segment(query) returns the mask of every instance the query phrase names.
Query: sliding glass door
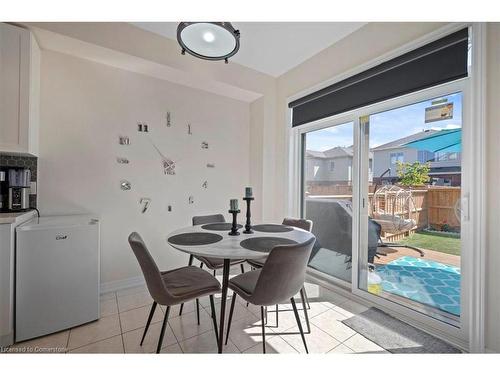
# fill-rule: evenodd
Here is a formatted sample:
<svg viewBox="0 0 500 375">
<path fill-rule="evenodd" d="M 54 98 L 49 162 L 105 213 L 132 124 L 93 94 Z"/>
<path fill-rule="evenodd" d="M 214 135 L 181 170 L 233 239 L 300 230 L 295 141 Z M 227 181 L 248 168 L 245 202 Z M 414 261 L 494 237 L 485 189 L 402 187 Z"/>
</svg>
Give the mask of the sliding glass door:
<svg viewBox="0 0 500 375">
<path fill-rule="evenodd" d="M 297 146 L 300 151 L 299 175 L 301 179 L 300 215 L 313 221 L 313 232 L 318 239 L 309 263 L 310 273 L 350 290 L 355 294 L 376 304 L 459 337 L 466 335 L 467 321 L 467 288 L 464 264 L 470 260 L 470 226 L 462 220 L 463 191 L 467 189 L 467 164 L 462 163 L 465 158 L 467 142 L 461 143 L 466 84 L 464 80 L 452 83 L 363 108 L 300 128 L 297 132 Z"/>
<path fill-rule="evenodd" d="M 382 299 L 393 302 L 454 325 L 460 325 L 461 307 L 461 236 L 462 128 L 462 92 L 457 92 L 381 111 L 360 116 L 360 202 L 358 280 L 358 288 Z"/>
<path fill-rule="evenodd" d="M 303 145 L 303 178 L 302 205 L 303 217 L 312 220 L 317 241 L 309 263 L 309 267 L 323 274 L 350 284 L 352 276 L 352 225 L 353 209 L 352 205 L 353 189 L 353 167 L 354 143 L 353 138 L 354 122 L 346 122 L 303 133 L 302 137 Z"/>
</svg>

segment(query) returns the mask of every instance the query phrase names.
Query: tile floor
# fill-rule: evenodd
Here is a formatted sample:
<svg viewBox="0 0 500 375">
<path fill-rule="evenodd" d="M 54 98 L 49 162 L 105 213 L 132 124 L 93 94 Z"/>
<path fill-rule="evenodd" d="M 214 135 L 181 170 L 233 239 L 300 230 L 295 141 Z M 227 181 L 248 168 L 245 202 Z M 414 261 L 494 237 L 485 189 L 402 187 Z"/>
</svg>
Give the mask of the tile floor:
<svg viewBox="0 0 500 375">
<path fill-rule="evenodd" d="M 12 351 L 25 351 L 69 353 L 151 353 L 155 351 L 165 308 L 157 309 L 143 346 L 139 343 L 152 301 L 147 291 L 143 286 L 101 295 L 101 319 L 69 330 L 14 345 Z M 327 289 L 308 283 L 306 287 L 310 302 L 309 316 L 311 325 L 311 333 L 306 335 L 310 353 L 388 353 L 383 349 L 340 322 L 368 308 Z M 161 353 L 217 353 L 217 347 L 210 315 L 209 298 L 201 299 L 200 326 L 196 321 L 195 302 L 190 302 L 185 305 L 183 315 L 178 316 L 179 306 L 172 307 Z M 259 308 L 251 305 L 247 308 L 245 302 L 238 298 L 234 313 L 228 345 L 224 347 L 224 353 L 262 353 L 260 314 Z M 268 315 L 268 325 L 266 329 L 266 343 L 267 353 L 303 353 L 304 349 L 290 304 L 280 304 L 279 326 L 276 327 L 275 313 L 270 311 Z M 220 309 L 220 296 L 216 296 L 216 312 Z"/>
</svg>

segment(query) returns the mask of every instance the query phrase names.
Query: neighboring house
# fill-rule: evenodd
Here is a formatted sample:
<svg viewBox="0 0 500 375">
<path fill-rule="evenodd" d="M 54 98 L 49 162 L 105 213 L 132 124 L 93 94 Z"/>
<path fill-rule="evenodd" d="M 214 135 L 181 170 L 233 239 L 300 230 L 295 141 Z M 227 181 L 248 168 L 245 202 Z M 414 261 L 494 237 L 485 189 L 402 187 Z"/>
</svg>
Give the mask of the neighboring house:
<svg viewBox="0 0 500 375">
<path fill-rule="evenodd" d="M 390 172 L 385 175 L 384 178 L 395 180 L 397 177 L 397 161 L 412 163 L 416 161 L 423 163 L 429 162 L 431 169 L 429 174 L 438 184 L 443 185 L 461 186 L 461 152 L 446 153 L 434 153 L 426 151 L 422 151 L 412 148 L 403 146 L 409 142 L 418 140 L 429 136 L 438 130 L 426 130 L 421 132 L 381 145 L 372 149 L 373 155 L 373 173 L 375 181 L 388 169 L 390 168 Z"/>
<path fill-rule="evenodd" d="M 306 179 L 307 183 L 322 184 L 335 184 L 350 185 L 352 180 L 353 147 L 336 147 L 323 151 L 306 150 L 306 154 L 305 163 Z M 372 161 L 370 156 L 370 177 L 371 175 L 371 165 Z"/>
</svg>

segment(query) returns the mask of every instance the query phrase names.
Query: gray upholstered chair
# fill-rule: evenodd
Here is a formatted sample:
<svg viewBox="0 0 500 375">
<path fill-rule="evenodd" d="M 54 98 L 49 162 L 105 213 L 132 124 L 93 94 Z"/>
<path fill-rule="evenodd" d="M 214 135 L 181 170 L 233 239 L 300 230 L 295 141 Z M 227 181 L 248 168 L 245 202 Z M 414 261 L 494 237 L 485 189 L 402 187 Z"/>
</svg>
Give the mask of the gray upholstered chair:
<svg viewBox="0 0 500 375">
<path fill-rule="evenodd" d="M 203 268 L 203 264 L 209 269 L 213 271 L 213 275 L 215 276 L 217 270 L 223 268 L 224 259 L 219 258 L 207 257 L 195 256 L 191 254 L 188 262 L 188 266 L 192 265 L 194 258 L 200 261 L 200 268 Z M 192 226 L 201 225 L 215 223 L 225 223 L 225 217 L 221 214 L 211 214 L 213 215 L 195 216 L 192 219 Z M 243 264 L 246 261 L 243 259 L 235 259 L 230 262 L 231 266 L 235 265 L 240 264 L 242 273 L 245 272 Z M 197 323 L 200 324 L 199 307 L 199 300 L 196 298 Z M 182 315 L 184 303 L 180 305 L 179 316 Z"/>
<path fill-rule="evenodd" d="M 314 237 L 304 243 L 298 244 L 277 246 L 272 249 L 268 256 L 266 261 L 261 269 L 252 271 L 236 276 L 229 280 L 229 287 L 234 291 L 231 303 L 226 339 L 225 343 L 227 344 L 236 297 L 237 294 L 246 301 L 255 305 L 261 306 L 261 318 L 262 330 L 263 350 L 264 354 L 266 350 L 265 338 L 264 306 L 269 306 L 274 305 L 288 299 L 291 301 L 294 313 L 306 352 L 308 352 L 307 345 L 295 302 L 294 297 L 304 286 L 307 264 L 315 241 Z"/>
<path fill-rule="evenodd" d="M 282 224 L 284 225 L 291 226 L 305 230 L 311 232 L 314 223 L 310 220 L 299 218 L 292 218 L 288 217 L 283 220 Z M 310 333 L 310 324 L 308 316 L 307 309 L 309 306 L 307 295 L 304 286 L 300 291 L 301 299 L 306 319 L 306 322 L 308 333 Z M 253 269 L 257 269 L 262 268 L 267 259 L 268 256 L 256 259 L 246 260 Z M 276 318 L 276 326 L 279 322 L 278 319 L 279 309 L 277 304 L 275 308 Z M 266 321 L 267 319 L 267 308 L 266 310 Z"/>
<path fill-rule="evenodd" d="M 140 343 L 142 345 L 156 308 L 157 304 L 167 306 L 161 330 L 156 352 L 159 353 L 161 348 L 171 306 L 204 296 L 209 295 L 216 338 L 218 344 L 218 333 L 216 319 L 214 300 L 214 294 L 220 292 L 220 284 L 217 279 L 207 272 L 197 267 L 191 266 L 184 267 L 168 271 L 161 272 L 158 268 L 141 237 L 138 233 L 134 232 L 129 235 L 128 240 L 131 247 L 139 263 L 146 281 L 147 288 L 154 302 L 153 302 Z"/>
</svg>

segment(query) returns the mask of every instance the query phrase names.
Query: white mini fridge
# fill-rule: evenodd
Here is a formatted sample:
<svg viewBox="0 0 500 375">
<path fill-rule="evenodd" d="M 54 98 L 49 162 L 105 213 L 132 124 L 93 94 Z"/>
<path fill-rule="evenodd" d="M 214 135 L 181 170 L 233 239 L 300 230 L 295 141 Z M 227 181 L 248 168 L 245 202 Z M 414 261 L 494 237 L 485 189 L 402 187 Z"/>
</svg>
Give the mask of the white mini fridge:
<svg viewBox="0 0 500 375">
<path fill-rule="evenodd" d="M 15 341 L 18 342 L 45 335 L 99 319 L 100 312 L 100 229 L 99 220 L 92 216 L 84 215 L 74 215 L 70 216 L 57 216 L 34 219 L 16 228 L 16 258 Z"/>
</svg>

